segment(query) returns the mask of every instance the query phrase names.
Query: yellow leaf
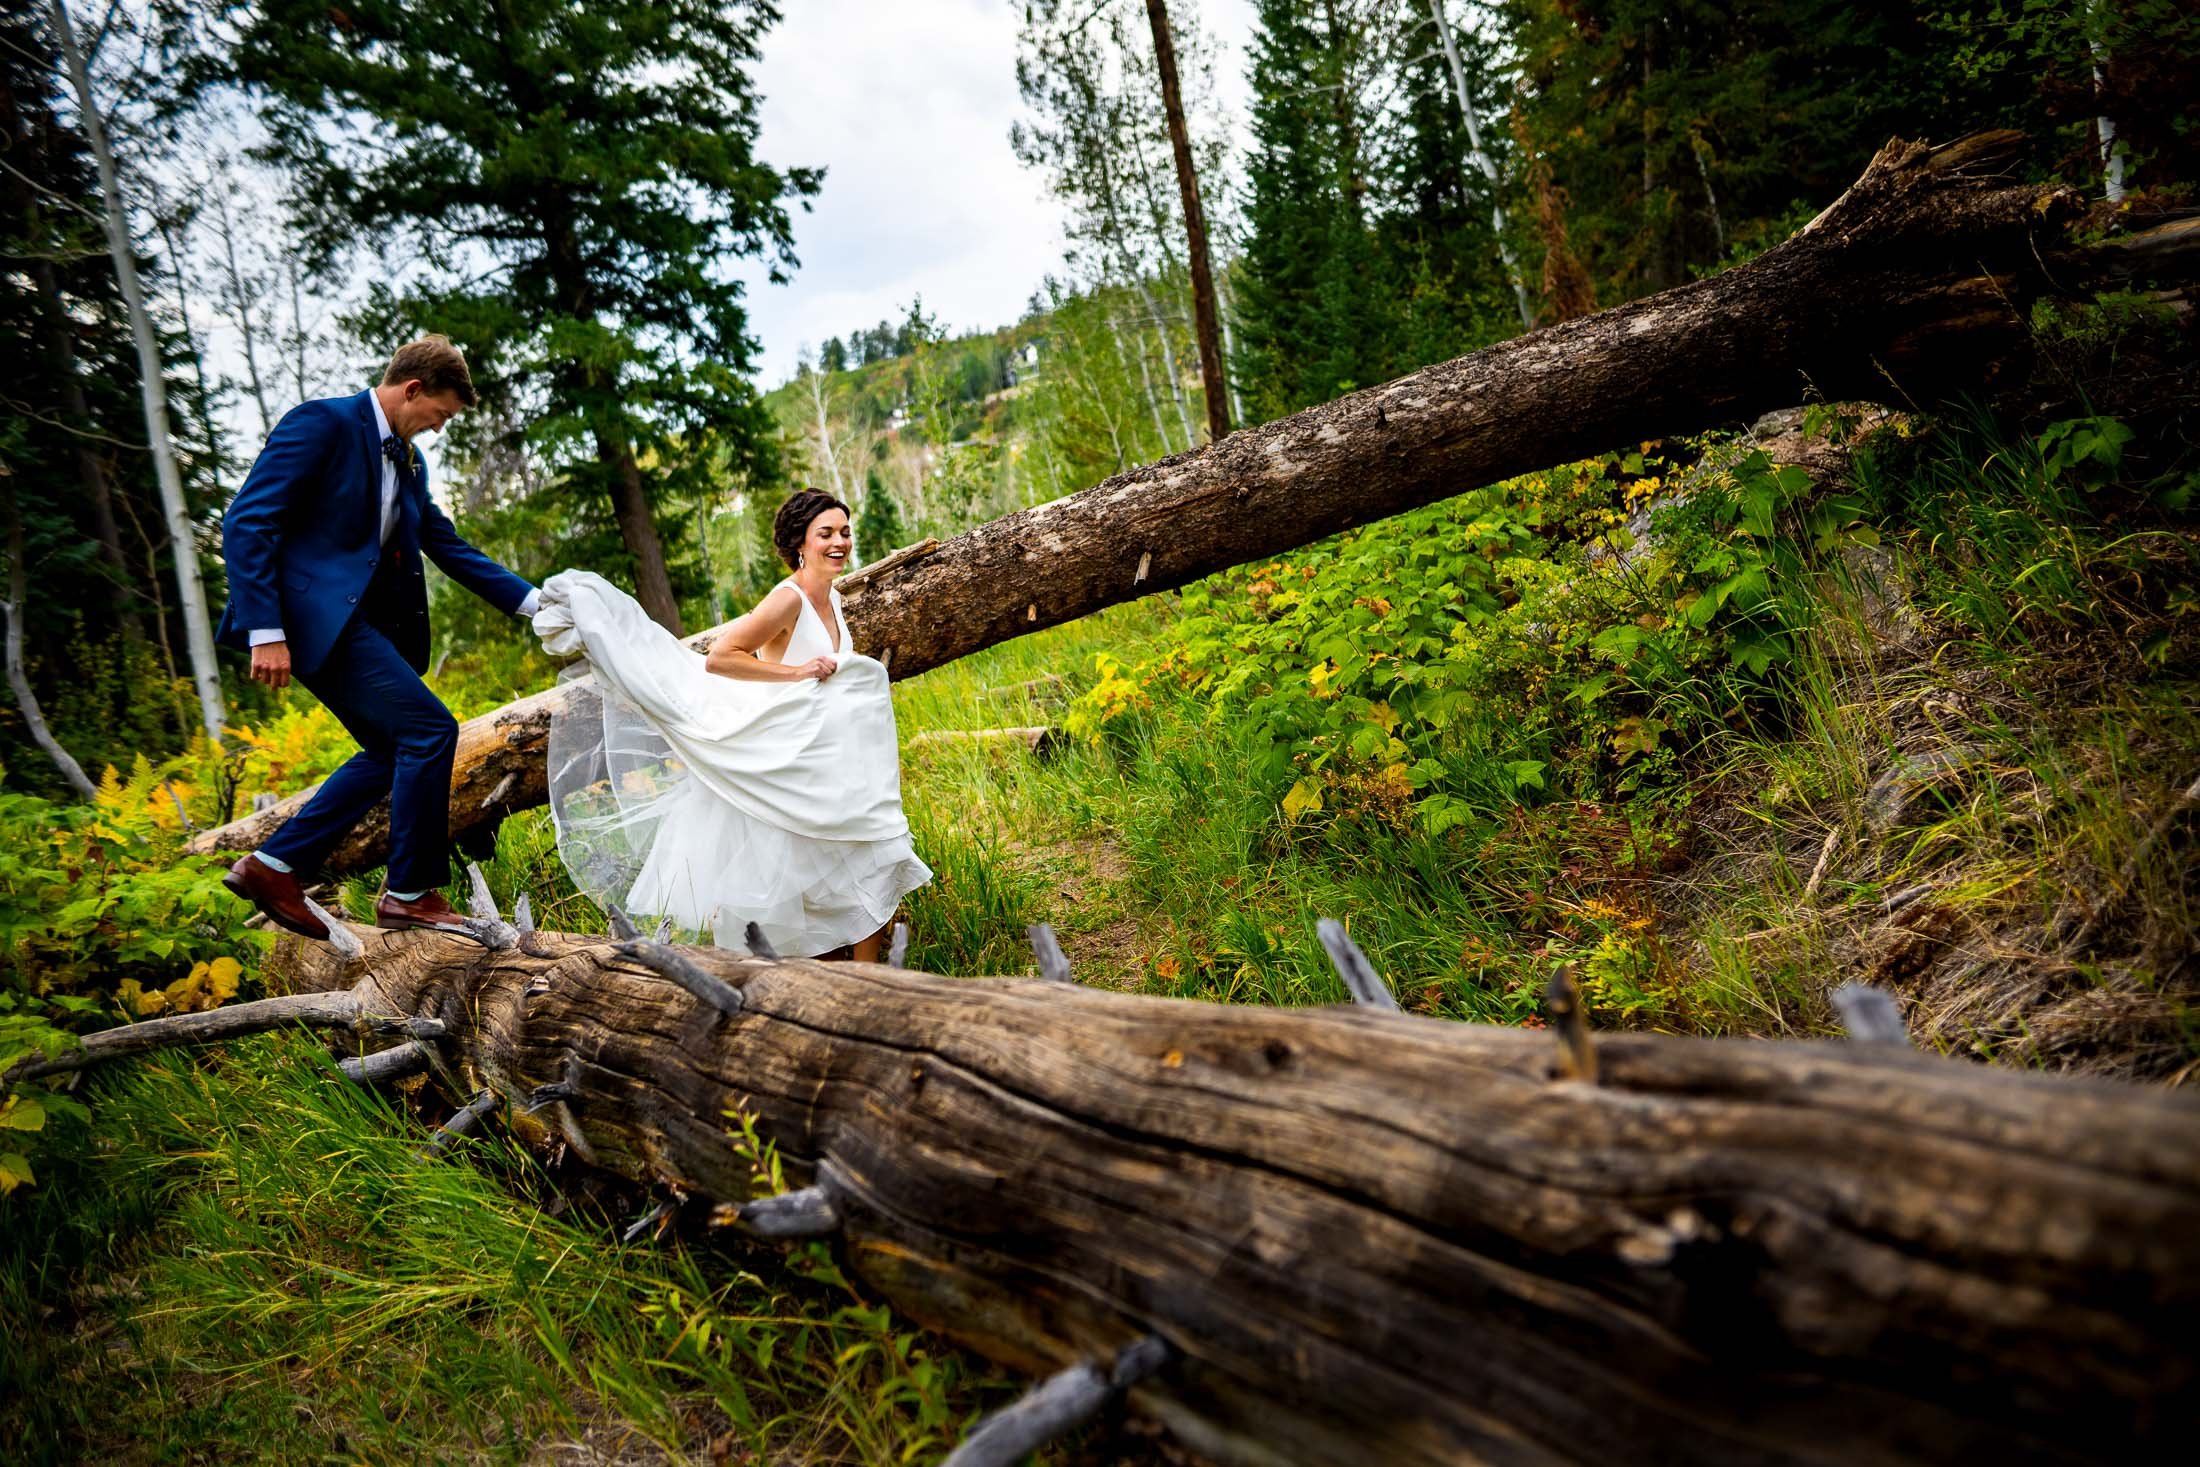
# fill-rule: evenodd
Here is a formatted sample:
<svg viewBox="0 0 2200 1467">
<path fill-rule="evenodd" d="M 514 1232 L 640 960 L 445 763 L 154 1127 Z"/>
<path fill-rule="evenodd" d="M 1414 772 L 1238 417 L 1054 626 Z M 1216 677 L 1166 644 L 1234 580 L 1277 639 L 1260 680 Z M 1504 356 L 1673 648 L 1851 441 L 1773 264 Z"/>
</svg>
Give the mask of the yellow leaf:
<svg viewBox="0 0 2200 1467">
<path fill-rule="evenodd" d="M 119 986 L 117 992 L 118 1001 L 125 1007 L 141 1017 L 158 1014 L 167 1007 L 168 999 L 164 992 L 157 990 L 149 992 L 143 991 L 137 979 L 126 979 Z"/>
<path fill-rule="evenodd" d="M 1394 730 L 1399 720 L 1397 715 L 1386 702 L 1379 701 L 1372 704 L 1367 717 L 1389 735 Z"/>
<path fill-rule="evenodd" d="M 1298 780 L 1282 800 L 1282 808 L 1287 820 L 1294 822 L 1308 814 L 1321 810 L 1323 802 L 1318 783 L 1311 775 Z"/>
<path fill-rule="evenodd" d="M 215 1006 L 226 1002 L 236 996 L 244 967 L 236 958 L 227 955 L 214 959 L 209 966 L 207 984 Z"/>
<path fill-rule="evenodd" d="M 233 958 L 225 956 L 210 962 L 202 961 L 194 965 L 187 976 L 169 985 L 165 992 L 168 1004 L 177 1013 L 208 1011 L 235 995 L 243 967 Z"/>
<path fill-rule="evenodd" d="M 203 960 L 194 965 L 186 976 L 167 985 L 164 994 L 167 1005 L 177 1012 L 193 1012 L 201 1006 L 197 1001 L 200 997 L 208 966 Z"/>
</svg>

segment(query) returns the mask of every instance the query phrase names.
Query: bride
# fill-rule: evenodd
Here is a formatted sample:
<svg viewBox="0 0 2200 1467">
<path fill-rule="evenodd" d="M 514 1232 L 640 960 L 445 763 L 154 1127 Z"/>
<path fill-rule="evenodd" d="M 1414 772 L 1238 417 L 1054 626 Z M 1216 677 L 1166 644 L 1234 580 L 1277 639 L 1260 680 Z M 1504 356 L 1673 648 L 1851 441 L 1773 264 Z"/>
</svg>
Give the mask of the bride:
<svg viewBox="0 0 2200 1467">
<path fill-rule="evenodd" d="M 545 581 L 534 628 L 552 655 L 580 654 L 601 698 L 571 697 L 552 721 L 549 788 L 561 856 L 582 891 L 639 917 L 669 918 L 684 931 L 710 932 L 721 946 L 741 946 L 748 921 L 784 956 L 814 956 L 850 946 L 856 959 L 875 962 L 899 901 L 933 874 L 913 850 L 900 799 L 897 739 L 886 668 L 853 649 L 833 579 L 845 569 L 853 541 L 847 507 L 824 493 L 806 489 L 790 497 L 774 519 L 774 547 L 793 572 L 700 655 L 649 618 L 632 598 L 592 572 L 568 570 Z"/>
</svg>

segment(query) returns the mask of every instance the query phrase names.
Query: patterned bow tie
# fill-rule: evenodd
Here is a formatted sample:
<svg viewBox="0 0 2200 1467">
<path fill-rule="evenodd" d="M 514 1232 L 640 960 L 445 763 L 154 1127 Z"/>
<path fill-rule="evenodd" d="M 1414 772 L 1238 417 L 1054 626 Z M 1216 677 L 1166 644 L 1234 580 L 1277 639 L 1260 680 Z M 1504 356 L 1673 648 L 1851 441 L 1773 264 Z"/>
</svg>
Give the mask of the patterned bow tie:
<svg viewBox="0 0 2200 1467">
<path fill-rule="evenodd" d="M 388 435 L 382 441 L 382 456 L 396 466 L 402 475 L 410 476 L 413 471 L 413 458 L 409 444 L 394 435 Z"/>
</svg>

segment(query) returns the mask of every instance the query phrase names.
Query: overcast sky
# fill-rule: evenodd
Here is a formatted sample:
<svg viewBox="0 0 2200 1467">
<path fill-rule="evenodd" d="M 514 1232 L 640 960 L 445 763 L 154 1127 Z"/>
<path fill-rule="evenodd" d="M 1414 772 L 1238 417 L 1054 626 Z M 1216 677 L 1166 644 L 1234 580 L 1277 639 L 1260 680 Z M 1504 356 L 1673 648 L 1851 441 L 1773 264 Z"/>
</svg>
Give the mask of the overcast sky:
<svg viewBox="0 0 2200 1467">
<path fill-rule="evenodd" d="M 758 79 L 763 98 L 760 157 L 775 166 L 822 165 L 828 172 L 811 212 L 794 216 L 800 266 L 789 286 L 772 286 L 755 271 L 750 286 L 753 327 L 764 347 L 759 382 L 767 389 L 792 375 L 799 349 L 900 314 L 919 292 L 928 311 L 953 330 L 989 328 L 1013 322 L 1048 271 L 1059 271 L 1063 246 L 1059 207 L 1046 195 L 1043 177 L 1017 163 L 1007 142 L 1010 123 L 1022 113 L 1015 80 L 1016 7 L 1011 0 L 784 0 L 785 19 L 765 37 Z M 1196 13 L 1217 44 L 1217 93 L 1242 121 L 1252 0 L 1170 0 L 1173 15 Z"/>
</svg>

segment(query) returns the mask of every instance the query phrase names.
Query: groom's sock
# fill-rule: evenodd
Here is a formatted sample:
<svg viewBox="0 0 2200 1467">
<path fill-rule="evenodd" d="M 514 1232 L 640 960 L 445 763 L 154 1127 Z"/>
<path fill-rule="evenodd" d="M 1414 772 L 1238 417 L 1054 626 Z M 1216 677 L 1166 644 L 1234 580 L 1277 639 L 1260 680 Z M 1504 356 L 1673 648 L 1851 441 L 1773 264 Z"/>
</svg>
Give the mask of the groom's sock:
<svg viewBox="0 0 2200 1467">
<path fill-rule="evenodd" d="M 291 865 L 262 851 L 252 852 L 255 859 L 272 870 L 282 874 L 291 874 L 293 870 Z"/>
<path fill-rule="evenodd" d="M 418 900 L 425 894 L 425 890 L 406 892 L 398 891 L 391 889 L 386 889 L 386 895 L 400 901 L 410 903 Z"/>
</svg>

